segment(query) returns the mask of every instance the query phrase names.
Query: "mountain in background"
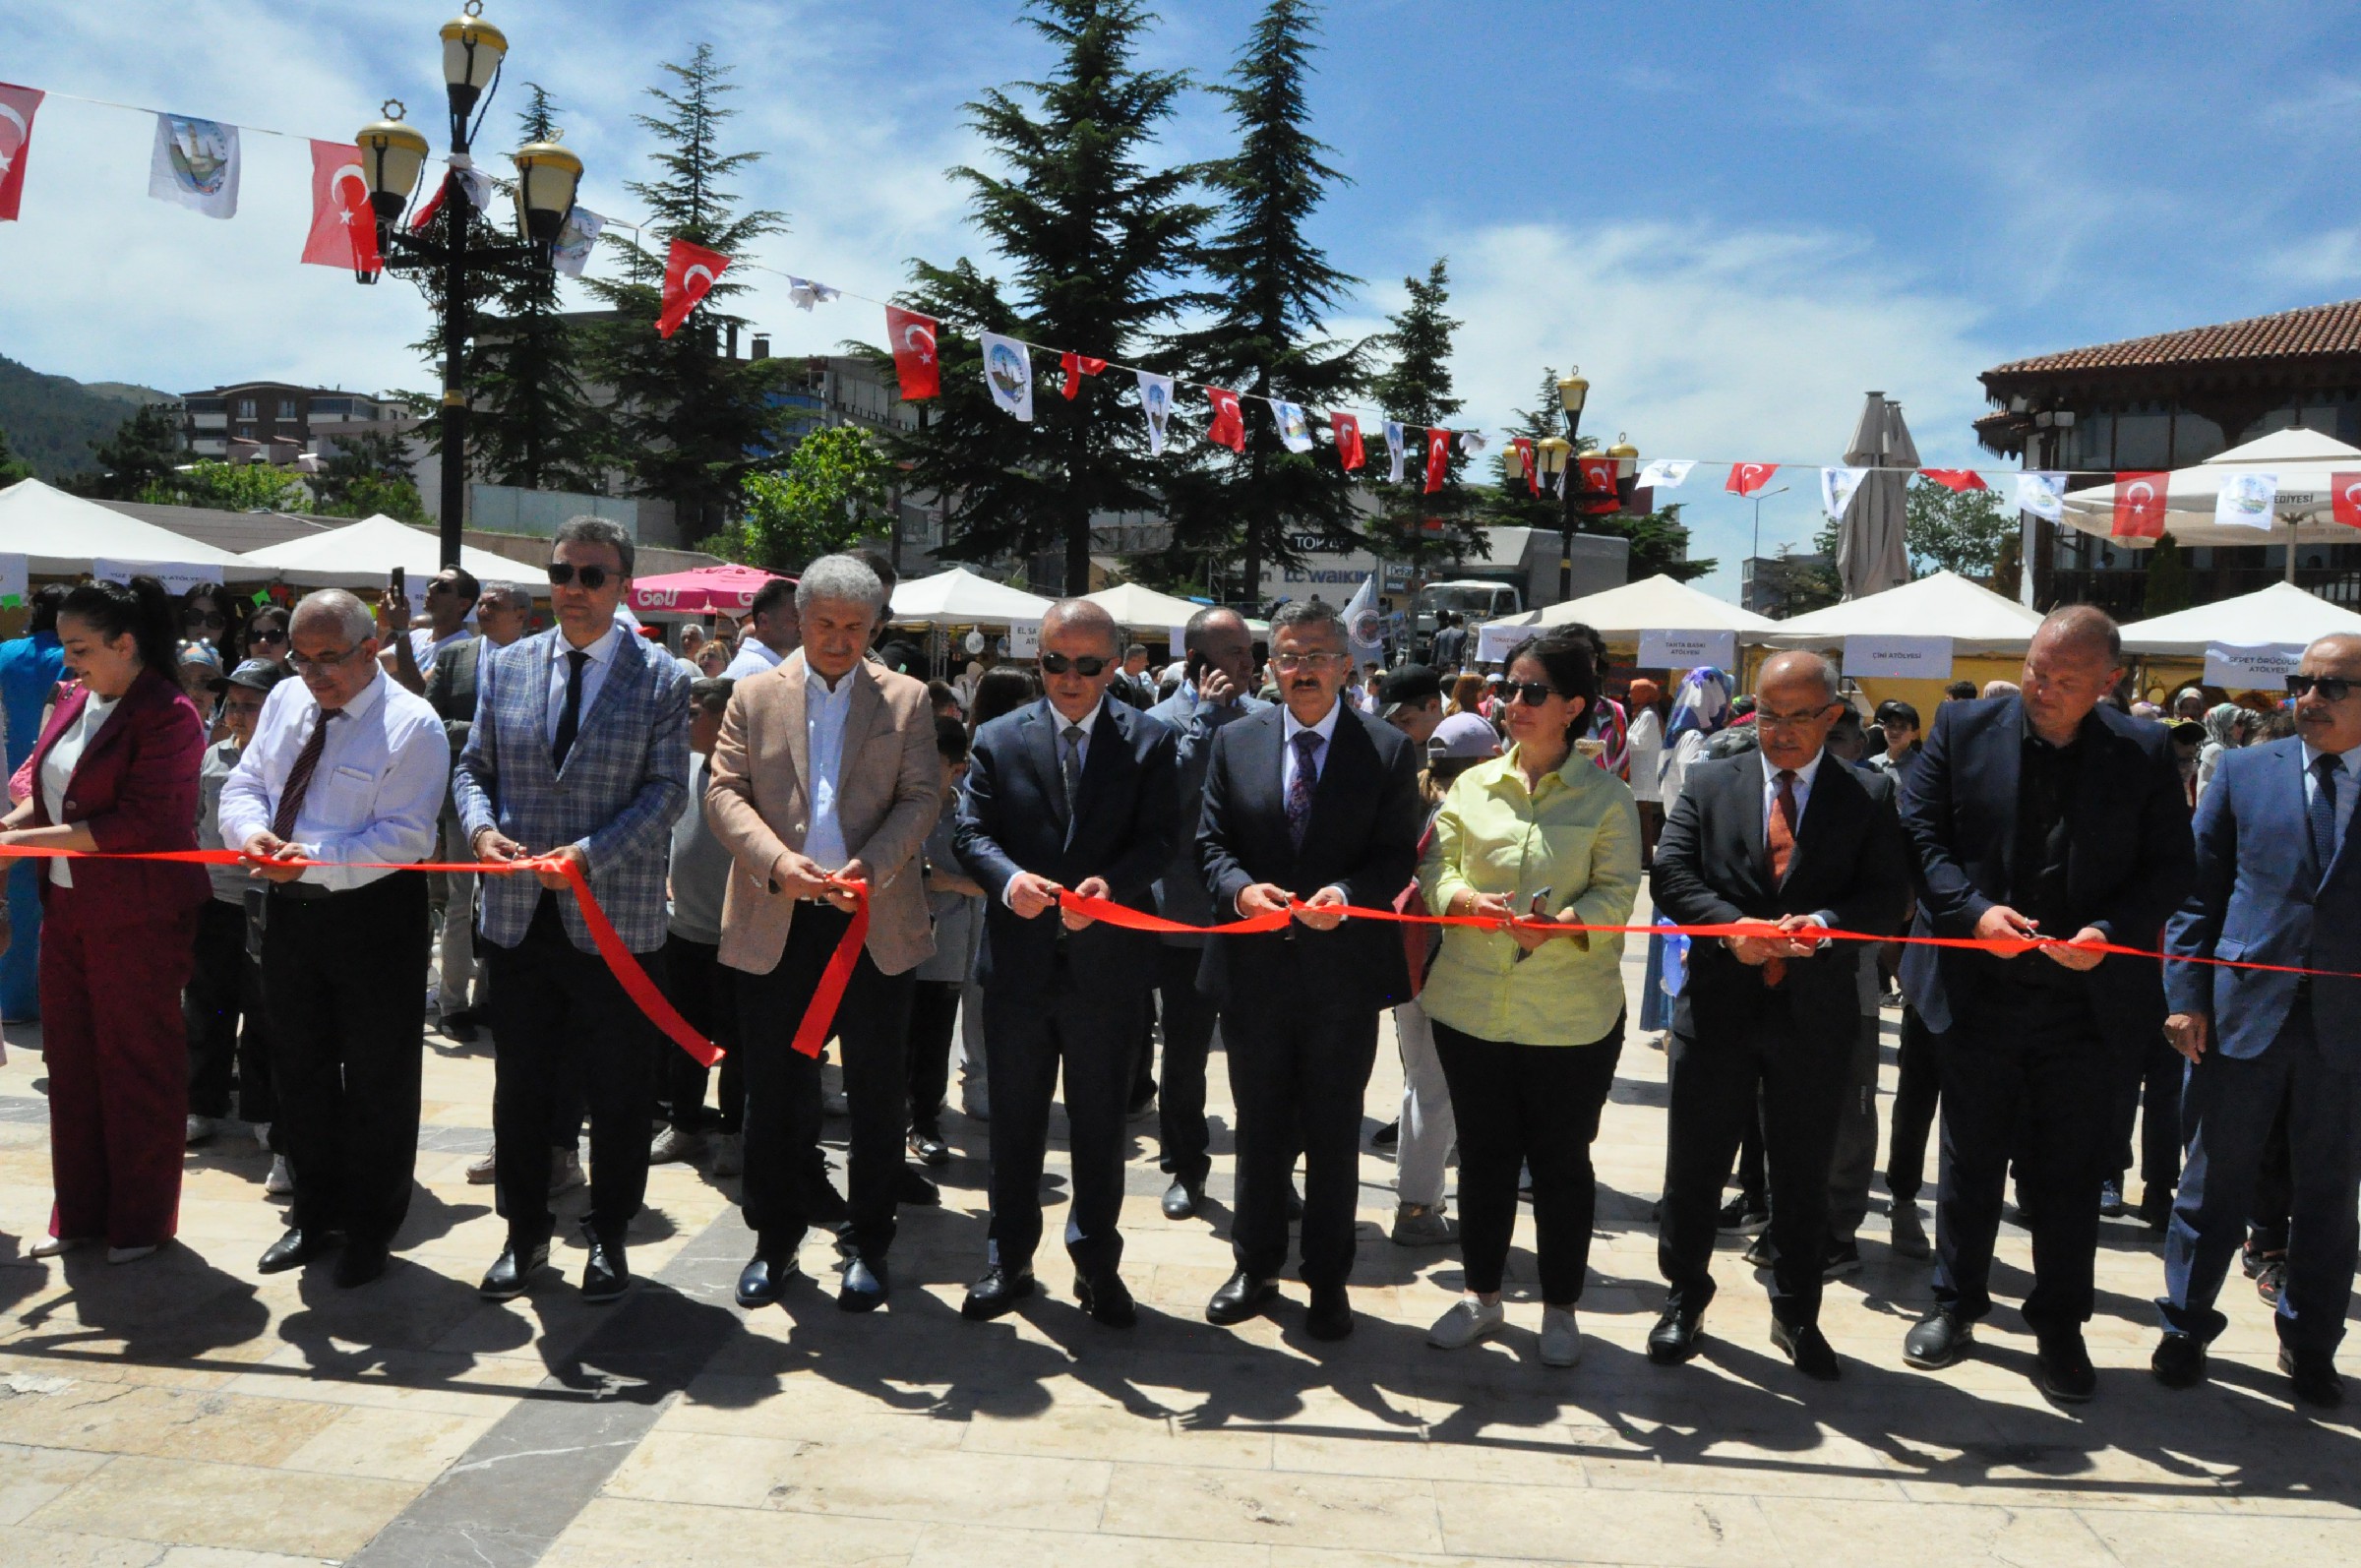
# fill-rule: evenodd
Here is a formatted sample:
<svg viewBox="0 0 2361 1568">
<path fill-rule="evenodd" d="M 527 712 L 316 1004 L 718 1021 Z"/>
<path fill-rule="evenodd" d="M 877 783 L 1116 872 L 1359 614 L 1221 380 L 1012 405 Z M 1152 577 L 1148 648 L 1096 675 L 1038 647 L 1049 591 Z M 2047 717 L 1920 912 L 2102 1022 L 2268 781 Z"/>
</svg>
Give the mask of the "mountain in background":
<svg viewBox="0 0 2361 1568">
<path fill-rule="evenodd" d="M 50 481 L 93 467 L 92 442 L 104 442 L 139 405 L 153 401 L 178 402 L 173 394 L 121 382 L 83 384 L 66 377 L 42 374 L 0 355 L 0 427 L 16 456 L 33 467 L 38 477 Z"/>
</svg>

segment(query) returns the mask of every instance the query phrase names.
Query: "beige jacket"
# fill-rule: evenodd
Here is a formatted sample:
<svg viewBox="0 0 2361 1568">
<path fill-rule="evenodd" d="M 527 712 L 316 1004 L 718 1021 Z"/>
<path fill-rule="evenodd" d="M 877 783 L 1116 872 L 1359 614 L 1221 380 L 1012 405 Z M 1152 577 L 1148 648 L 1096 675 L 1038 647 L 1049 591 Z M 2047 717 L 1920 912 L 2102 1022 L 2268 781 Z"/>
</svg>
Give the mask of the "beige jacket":
<svg viewBox="0 0 2361 1568">
<path fill-rule="evenodd" d="M 710 826 L 735 860 L 723 911 L 719 962 L 749 973 L 768 973 L 782 955 L 798 901 L 771 889 L 778 861 L 787 849 L 803 852 L 810 814 L 808 739 L 805 700 L 808 668 L 800 651 L 770 671 L 737 681 L 710 763 L 704 806 Z M 854 669 L 837 796 L 838 817 L 849 854 L 868 868 L 872 889 L 868 953 L 883 974 L 905 973 L 933 953 L 935 942 L 917 856 L 938 813 L 941 771 L 924 684 L 866 660 Z"/>
</svg>

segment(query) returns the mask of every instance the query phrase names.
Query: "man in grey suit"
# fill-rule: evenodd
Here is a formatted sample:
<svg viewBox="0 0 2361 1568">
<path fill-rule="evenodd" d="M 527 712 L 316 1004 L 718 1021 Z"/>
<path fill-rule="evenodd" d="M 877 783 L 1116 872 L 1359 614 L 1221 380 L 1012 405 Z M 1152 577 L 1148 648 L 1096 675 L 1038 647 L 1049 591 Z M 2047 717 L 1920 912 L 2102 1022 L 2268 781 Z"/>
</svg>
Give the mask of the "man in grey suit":
<svg viewBox="0 0 2361 1568">
<path fill-rule="evenodd" d="M 582 515 L 560 526 L 548 572 L 558 628 L 493 651 L 479 662 L 477 711 L 452 786 L 475 858 L 490 864 L 545 856 L 580 872 L 630 951 L 648 954 L 663 946 L 667 923 L 665 887 L 671 828 L 687 803 L 689 676 L 677 661 L 653 649 L 615 618 L 634 566 L 633 539 L 614 521 Z M 547 1262 L 552 1229 L 545 1145 L 562 1063 L 578 1062 L 591 1119 L 591 1197 L 583 1293 L 592 1301 L 616 1300 L 630 1284 L 623 1233 L 644 1198 L 653 1060 L 646 1022 L 599 954 L 562 871 L 487 877 L 482 917 L 494 1004 L 496 1186 L 509 1243 L 479 1287 L 487 1299 L 513 1298 Z"/>
</svg>

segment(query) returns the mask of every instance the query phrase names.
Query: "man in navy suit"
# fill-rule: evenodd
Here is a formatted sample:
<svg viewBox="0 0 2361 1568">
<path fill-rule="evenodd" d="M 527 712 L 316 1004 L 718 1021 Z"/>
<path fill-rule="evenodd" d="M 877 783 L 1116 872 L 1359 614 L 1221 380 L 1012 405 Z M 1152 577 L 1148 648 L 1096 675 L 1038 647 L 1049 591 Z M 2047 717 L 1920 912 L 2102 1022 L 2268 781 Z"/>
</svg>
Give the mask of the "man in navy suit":
<svg viewBox="0 0 2361 1568">
<path fill-rule="evenodd" d="M 1151 913 L 1154 882 L 1170 859 L 1179 814 L 1174 731 L 1106 694 L 1120 667 L 1123 634 L 1102 606 L 1071 598 L 1052 605 L 1042 622 L 1040 662 L 1047 696 L 979 729 L 953 834 L 957 855 L 988 893 L 986 937 L 979 963 L 992 1106 L 988 1266 L 961 1305 L 971 1321 L 999 1317 L 1035 1291 L 1032 1257 L 1043 1228 L 1039 1191 L 1053 1097 L 1062 1069 L 1072 1174 L 1072 1198 L 1065 1237 L 1083 1309 L 1101 1323 L 1125 1328 L 1135 1320 L 1133 1300 L 1118 1274 L 1127 1099 L 1156 957 L 1155 935 L 1114 928 L 1058 907 L 1062 889 Z"/>
<path fill-rule="evenodd" d="M 2361 980 L 2344 977 L 2361 970 L 2361 874 L 2347 851 L 2361 761 L 2361 636 L 2337 633 L 2312 643 L 2290 681 L 2298 736 L 2225 754 L 2196 814 L 2197 885 L 2167 929 L 2167 1038 L 2189 1061 L 2181 1107 L 2188 1160 L 2166 1239 L 2163 1332 L 2150 1365 L 2166 1386 L 2189 1387 L 2206 1377 L 2206 1347 L 2227 1324 L 2214 1302 L 2246 1226 L 2273 1117 L 2284 1103 L 2294 1178 L 2287 1276 L 2277 1303 L 2278 1362 L 2301 1402 L 2331 1408 L 2343 1401 L 2332 1356 L 2342 1336 L 2355 1270 L 2361 1167 Z M 2230 968 L 2187 960 L 2210 958 L 2341 972 L 2333 978 Z"/>
<path fill-rule="evenodd" d="M 1333 610 L 1316 600 L 1285 606 L 1272 620 L 1271 665 L 1284 698 L 1280 706 L 1232 723 L 1216 732 L 1197 835 L 1204 874 L 1217 913 L 1247 918 L 1299 910 L 1283 932 L 1212 939 L 1206 947 L 1202 984 L 1221 1011 L 1237 1116 L 1238 1179 L 1232 1236 L 1238 1270 L 1210 1300 L 1205 1316 L 1218 1324 L 1243 1322 L 1273 1300 L 1288 1248 L 1287 1196 L 1297 1150 L 1306 1161 L 1302 1241 L 1302 1275 L 1312 1297 L 1305 1328 L 1315 1339 L 1343 1339 L 1353 1329 L 1345 1286 L 1354 1260 L 1362 1105 L 1374 1060 L 1379 1012 L 1410 997 L 1405 948 L 1396 926 L 1342 916 L 1340 907 L 1386 908 L 1413 877 L 1423 815 L 1416 781 L 1417 750 L 1401 731 L 1340 699 L 1354 670 L 1345 628 Z"/>
<path fill-rule="evenodd" d="M 2167 732 L 2099 702 L 2122 676 L 2120 638 L 2113 621 L 2088 605 L 2053 611 L 2030 640 L 2020 694 L 1941 705 L 1919 762 L 1904 778 L 1901 815 L 1919 855 L 1919 906 L 1913 934 L 1991 940 L 1999 951 L 1907 946 L 1903 983 L 1939 1040 L 1942 1156 L 1937 1212 L 1936 1308 L 1907 1336 L 1905 1359 L 1921 1369 L 1948 1366 L 1969 1349 L 1973 1324 L 1991 1310 L 1988 1280 L 2008 1164 L 2018 1161 L 2020 1205 L 2033 1234 L 2035 1282 L 2022 1314 L 2036 1336 L 2038 1383 L 2054 1400 L 2082 1401 L 2096 1390 L 2081 1328 L 2092 1312 L 2099 1194 L 2114 1155 L 2109 1114 L 2128 1021 L 2152 1012 L 2153 965 L 2090 950 L 2095 942 L 2152 948 L 2192 881 L 2194 856 L 2185 802 Z"/>
</svg>

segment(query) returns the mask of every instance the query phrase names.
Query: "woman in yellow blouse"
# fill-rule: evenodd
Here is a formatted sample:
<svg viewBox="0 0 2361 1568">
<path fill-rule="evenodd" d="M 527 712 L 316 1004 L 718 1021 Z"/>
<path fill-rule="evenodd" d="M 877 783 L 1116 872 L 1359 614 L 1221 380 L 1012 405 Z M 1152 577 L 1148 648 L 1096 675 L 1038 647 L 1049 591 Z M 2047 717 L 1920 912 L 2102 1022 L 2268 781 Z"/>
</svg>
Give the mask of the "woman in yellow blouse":
<svg viewBox="0 0 2361 1568">
<path fill-rule="evenodd" d="M 1595 1214 L 1596 1180 L 1590 1155 L 1625 1030 L 1620 935 L 1520 929 L 1512 933 L 1452 927 L 1420 998 L 1430 1017 L 1459 1130 L 1461 1236 L 1467 1295 L 1429 1330 L 1430 1344 L 1456 1350 L 1497 1332 L 1504 1322 L 1498 1294 L 1516 1218 L 1520 1166 L 1530 1168 L 1544 1310 L 1540 1349 L 1545 1364 L 1571 1366 L 1581 1354 L 1575 1307 L 1583 1287 Z M 1419 876 L 1428 907 L 1437 914 L 1529 918 L 1565 925 L 1626 925 L 1641 881 L 1640 828 L 1630 788 L 1573 751 L 1600 687 L 1588 642 L 1555 629 L 1511 652 L 1500 713 L 1513 744 L 1507 754 L 1463 773 L 1442 805 Z"/>
</svg>

